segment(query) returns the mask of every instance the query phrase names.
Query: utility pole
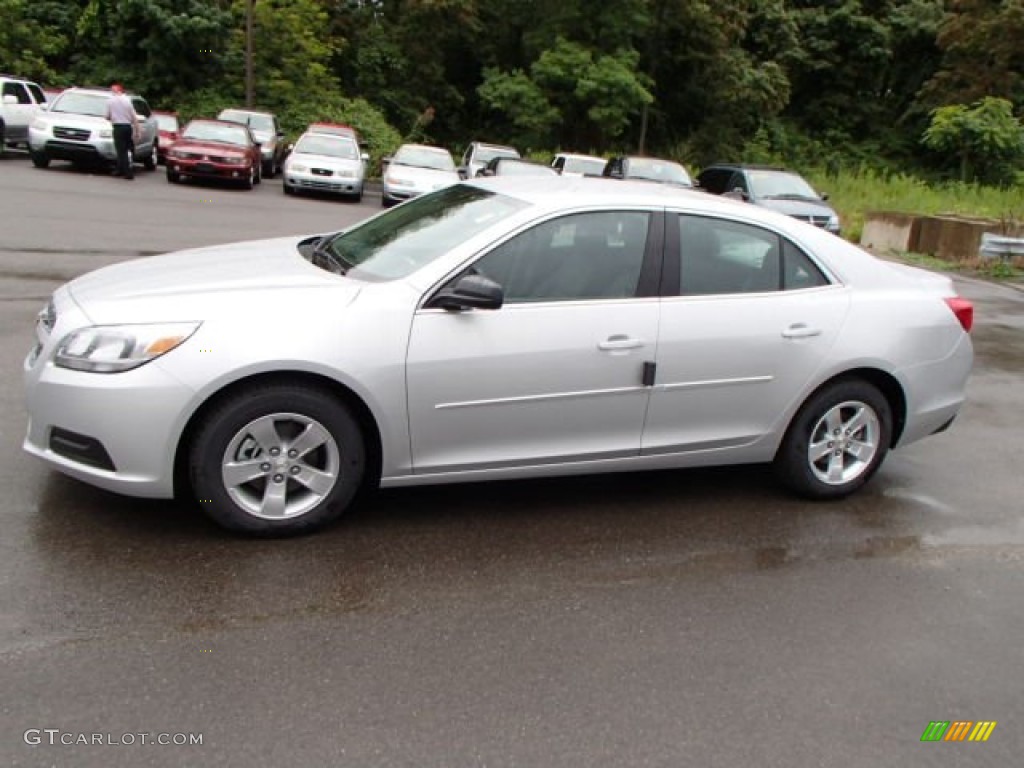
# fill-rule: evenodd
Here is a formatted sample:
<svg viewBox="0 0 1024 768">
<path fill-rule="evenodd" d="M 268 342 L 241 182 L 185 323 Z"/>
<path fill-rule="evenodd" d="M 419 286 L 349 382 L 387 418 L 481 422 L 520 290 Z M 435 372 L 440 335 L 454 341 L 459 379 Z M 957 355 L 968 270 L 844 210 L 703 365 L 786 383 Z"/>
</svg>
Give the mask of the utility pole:
<svg viewBox="0 0 1024 768">
<path fill-rule="evenodd" d="M 254 10 L 255 0 L 247 0 L 245 30 L 245 106 L 251 108 L 254 104 L 254 82 L 253 59 L 254 17 Z"/>
</svg>

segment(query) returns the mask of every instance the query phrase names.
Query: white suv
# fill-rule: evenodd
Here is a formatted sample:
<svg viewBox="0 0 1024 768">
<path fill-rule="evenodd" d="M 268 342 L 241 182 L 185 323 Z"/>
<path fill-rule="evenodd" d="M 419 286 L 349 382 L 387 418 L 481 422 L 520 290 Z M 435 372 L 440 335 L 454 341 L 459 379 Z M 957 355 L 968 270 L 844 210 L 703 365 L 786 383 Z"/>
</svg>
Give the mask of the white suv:
<svg viewBox="0 0 1024 768">
<path fill-rule="evenodd" d="M 28 144 L 28 127 L 42 107 L 46 104 L 45 95 L 38 84 L 19 78 L 0 74 L 0 155 L 6 147 Z"/>
<path fill-rule="evenodd" d="M 112 125 L 107 118 L 107 106 L 113 92 L 108 89 L 92 88 L 71 88 L 60 93 L 46 110 L 39 113 L 29 127 L 29 145 L 32 162 L 37 167 L 46 168 L 52 159 L 68 160 L 74 163 L 115 163 L 116 159 Z M 132 149 L 133 161 L 141 162 L 147 170 L 156 168 L 158 133 L 158 123 L 146 101 L 138 95 L 128 94 L 139 119 L 141 136 Z"/>
</svg>

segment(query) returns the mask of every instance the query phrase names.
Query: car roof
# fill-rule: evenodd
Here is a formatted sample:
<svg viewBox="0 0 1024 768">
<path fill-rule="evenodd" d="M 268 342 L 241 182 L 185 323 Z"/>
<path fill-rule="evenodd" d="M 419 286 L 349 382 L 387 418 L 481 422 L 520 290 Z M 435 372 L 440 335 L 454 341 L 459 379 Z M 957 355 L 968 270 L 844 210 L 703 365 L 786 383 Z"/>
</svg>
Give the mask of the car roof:
<svg viewBox="0 0 1024 768">
<path fill-rule="evenodd" d="M 406 143 L 399 146 L 399 151 L 405 147 L 429 150 L 440 154 L 442 153 L 450 156 L 451 153 L 445 148 L 436 146 L 412 143 Z"/>
<path fill-rule="evenodd" d="M 555 157 L 561 157 L 569 159 L 582 159 L 606 161 L 606 159 L 602 157 L 593 155 L 567 152 L 560 152 L 555 154 Z"/>
<path fill-rule="evenodd" d="M 713 163 L 704 168 L 702 172 L 707 170 L 716 169 L 751 170 L 755 170 L 774 171 L 790 173 L 796 173 L 796 171 L 779 166 L 765 164 L 747 163 Z"/>
</svg>

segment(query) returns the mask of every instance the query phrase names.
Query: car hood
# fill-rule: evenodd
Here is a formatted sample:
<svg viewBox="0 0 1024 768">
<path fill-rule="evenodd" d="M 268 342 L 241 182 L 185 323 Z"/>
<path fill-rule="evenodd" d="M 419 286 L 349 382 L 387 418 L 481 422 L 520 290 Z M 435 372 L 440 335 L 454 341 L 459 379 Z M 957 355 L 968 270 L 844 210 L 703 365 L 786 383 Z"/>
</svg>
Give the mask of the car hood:
<svg viewBox="0 0 1024 768">
<path fill-rule="evenodd" d="M 246 156 L 247 152 L 245 148 L 240 146 L 221 142 L 198 140 L 186 138 L 179 138 L 174 142 L 176 151 L 190 151 L 201 152 L 206 154 Z"/>
<path fill-rule="evenodd" d="M 418 188 L 429 190 L 438 189 L 448 185 L 457 183 L 461 180 L 456 171 L 445 171 L 421 167 L 391 164 L 388 169 L 386 177 L 391 178 L 392 174 L 403 181 L 410 182 Z"/>
<path fill-rule="evenodd" d="M 104 117 L 66 112 L 51 112 L 45 111 L 39 113 L 38 117 L 45 118 L 48 122 L 63 126 L 87 128 L 87 129 L 104 128 L 110 128 L 110 122 Z"/>
<path fill-rule="evenodd" d="M 788 199 L 760 198 L 755 201 L 760 206 L 791 216 L 832 216 L 835 212 L 826 202 L 809 199 Z"/>
<path fill-rule="evenodd" d="M 332 290 L 331 301 L 347 304 L 358 294 L 361 284 L 319 269 L 302 257 L 297 248 L 303 237 L 289 237 L 208 247 L 138 259 L 106 267 L 79 277 L 67 285 L 72 296 L 93 323 L 139 322 L 202 319 L 215 315 L 252 311 L 266 312 L 268 306 L 278 312 L 280 304 L 307 300 L 309 291 Z"/>
<path fill-rule="evenodd" d="M 312 153 L 298 152 L 293 151 L 288 158 L 289 163 L 296 163 L 334 170 L 346 170 L 357 172 L 362 170 L 363 165 L 360 160 L 340 158 L 336 157 Z"/>
</svg>

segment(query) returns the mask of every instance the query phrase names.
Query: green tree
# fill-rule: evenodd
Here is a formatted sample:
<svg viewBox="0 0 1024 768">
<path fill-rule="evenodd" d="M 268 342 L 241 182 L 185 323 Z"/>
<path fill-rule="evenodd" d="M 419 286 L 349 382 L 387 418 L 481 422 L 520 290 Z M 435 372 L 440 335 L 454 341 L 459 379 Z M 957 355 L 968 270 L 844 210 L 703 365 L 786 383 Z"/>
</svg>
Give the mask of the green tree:
<svg viewBox="0 0 1024 768">
<path fill-rule="evenodd" d="M 986 97 L 970 106 L 956 105 L 942 107 L 933 111 L 931 123 L 923 135 L 922 143 L 930 149 L 948 154 L 958 160 L 960 181 L 976 180 L 997 182 L 1010 180 L 1014 164 L 1024 158 L 1024 126 L 1014 117 L 1012 104 L 1004 99 Z"/>
<path fill-rule="evenodd" d="M 46 83 L 53 82 L 57 75 L 49 63 L 49 58 L 63 50 L 67 43 L 66 37 L 36 20 L 31 14 L 31 8 L 27 0 L 0 0 L 0 72 L 9 72 Z"/>
</svg>

